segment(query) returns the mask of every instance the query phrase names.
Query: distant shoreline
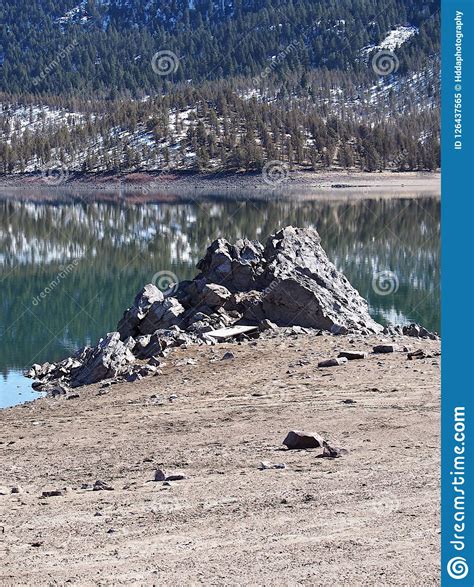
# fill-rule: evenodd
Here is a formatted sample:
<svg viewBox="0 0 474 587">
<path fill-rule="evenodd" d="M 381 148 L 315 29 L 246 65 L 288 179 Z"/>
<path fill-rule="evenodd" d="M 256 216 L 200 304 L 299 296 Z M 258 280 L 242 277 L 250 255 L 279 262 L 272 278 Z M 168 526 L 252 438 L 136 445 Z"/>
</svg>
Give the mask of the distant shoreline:
<svg viewBox="0 0 474 587">
<path fill-rule="evenodd" d="M 440 172 L 354 172 L 330 171 L 324 172 L 294 171 L 283 182 L 271 184 L 266 183 L 261 173 L 223 174 L 174 173 L 166 174 L 155 173 L 101 174 L 72 174 L 60 181 L 55 178 L 45 178 L 39 174 L 0 176 L 0 197 L 14 197 L 48 201 L 77 196 L 83 198 L 100 196 L 109 199 L 125 198 L 132 201 L 168 201 L 217 197 L 228 199 L 268 199 L 292 197 L 310 198 L 315 197 L 360 197 L 364 198 L 385 197 L 413 197 L 440 194 Z"/>
</svg>

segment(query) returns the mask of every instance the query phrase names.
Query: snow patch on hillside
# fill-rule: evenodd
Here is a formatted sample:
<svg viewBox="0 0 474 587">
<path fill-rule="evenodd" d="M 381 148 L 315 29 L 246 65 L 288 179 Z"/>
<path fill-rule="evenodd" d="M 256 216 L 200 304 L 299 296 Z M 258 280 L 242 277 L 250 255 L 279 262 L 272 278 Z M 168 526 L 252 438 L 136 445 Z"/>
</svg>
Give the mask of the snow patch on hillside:
<svg viewBox="0 0 474 587">
<path fill-rule="evenodd" d="M 85 118 L 84 114 L 72 112 L 62 109 L 54 109 L 47 106 L 13 106 L 6 104 L 0 103 L 0 119 L 4 119 L 9 122 L 3 128 L 3 132 L 0 132 L 0 139 L 10 145 L 12 138 L 20 138 L 26 132 L 32 133 L 43 131 L 48 131 L 61 126 L 65 126 L 69 129 L 75 125 L 84 122 Z"/>
<path fill-rule="evenodd" d="M 380 43 L 379 47 L 382 49 L 386 49 L 392 51 L 399 47 L 403 44 L 414 35 L 418 33 L 418 28 L 411 26 L 399 26 L 394 30 L 390 31 L 384 40 Z"/>
<path fill-rule="evenodd" d="M 408 26 L 400 25 L 388 32 L 385 38 L 381 41 L 379 45 L 370 45 L 365 47 L 361 50 L 361 54 L 366 55 L 377 49 L 382 50 L 393 51 L 408 41 L 413 36 L 419 32 L 419 28 L 408 25 Z"/>
<path fill-rule="evenodd" d="M 56 19 L 54 23 L 64 26 L 73 23 L 84 23 L 88 21 L 90 17 L 86 14 L 86 0 L 83 1 L 70 10 L 66 12 L 63 16 Z"/>
</svg>

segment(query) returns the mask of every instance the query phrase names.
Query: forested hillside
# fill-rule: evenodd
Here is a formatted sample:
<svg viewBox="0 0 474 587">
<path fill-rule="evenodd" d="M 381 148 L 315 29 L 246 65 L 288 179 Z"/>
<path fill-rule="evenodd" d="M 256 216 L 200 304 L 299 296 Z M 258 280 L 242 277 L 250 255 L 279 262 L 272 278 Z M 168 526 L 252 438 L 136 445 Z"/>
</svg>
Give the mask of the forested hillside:
<svg viewBox="0 0 474 587">
<path fill-rule="evenodd" d="M 0 9 L 0 173 L 39 171 L 46 166 L 61 165 L 72 171 L 127 171 L 141 169 L 258 170 L 269 160 L 281 160 L 290 166 L 359 168 L 374 171 L 378 169 L 435 169 L 439 164 L 439 3 L 410 0 L 174 0 L 167 2 L 156 0 L 36 0 L 3 0 Z"/>
</svg>

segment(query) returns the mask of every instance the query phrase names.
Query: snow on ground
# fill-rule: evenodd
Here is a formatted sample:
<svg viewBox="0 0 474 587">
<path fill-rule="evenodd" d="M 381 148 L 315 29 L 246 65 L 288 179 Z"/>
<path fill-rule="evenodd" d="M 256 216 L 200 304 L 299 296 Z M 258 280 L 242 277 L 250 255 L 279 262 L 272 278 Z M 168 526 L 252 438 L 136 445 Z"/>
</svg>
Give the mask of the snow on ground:
<svg viewBox="0 0 474 587">
<path fill-rule="evenodd" d="M 7 130 L 7 135 L 0 133 L 0 139 L 10 143 L 12 134 L 22 136 L 27 131 L 31 133 L 53 127 L 66 126 L 70 127 L 85 120 L 85 115 L 80 113 L 70 112 L 63 109 L 53 109 L 48 106 L 38 106 L 34 105 L 28 106 L 12 106 L 0 103 L 0 116 L 6 116 L 10 121 L 9 130 Z"/>
<path fill-rule="evenodd" d="M 379 45 L 369 45 L 361 50 L 362 55 L 367 55 L 376 49 L 392 51 L 401 46 L 413 36 L 419 32 L 419 28 L 412 26 L 406 26 L 400 25 L 387 33 L 385 39 L 381 41 Z"/>
<path fill-rule="evenodd" d="M 60 17 L 55 20 L 56 23 L 62 26 L 72 23 L 84 23 L 88 21 L 90 17 L 86 14 L 86 6 L 87 2 L 84 0 L 73 8 L 65 13 L 64 16 Z"/>
<path fill-rule="evenodd" d="M 95 157 L 98 162 L 93 170 L 100 171 L 105 169 L 101 161 L 105 155 L 112 159 L 119 148 L 120 154 L 119 159 L 124 160 L 123 147 L 129 147 L 139 154 L 138 166 L 151 170 L 163 167 L 164 152 L 167 148 L 170 161 L 176 169 L 183 165 L 188 167 L 193 165 L 196 155 L 188 147 L 184 153 L 180 153 L 181 142 L 185 139 L 190 126 L 197 124 L 198 116 L 196 107 L 179 111 L 169 110 L 168 133 L 155 135 L 147 126 L 146 120 L 139 124 L 133 132 L 126 128 L 117 127 L 109 129 L 109 137 L 115 142 L 111 149 L 104 148 L 104 138 L 100 135 L 90 140 L 84 148 L 67 154 L 64 162 L 69 172 L 81 170 L 84 161 L 90 157 Z M 43 105 L 11 105 L 0 103 L 0 121 L 7 123 L 3 125 L 4 131 L 0 131 L 0 140 L 10 145 L 13 139 L 23 137 L 27 132 L 31 137 L 36 133 L 46 133 L 65 127 L 70 130 L 76 125 L 80 126 L 87 121 L 88 115 L 63 109 L 56 109 Z M 45 163 L 36 156 L 25 162 L 22 169 L 15 169 L 16 172 L 34 172 L 42 169 Z M 60 150 L 52 148 L 49 157 L 49 163 L 62 161 Z M 95 120 L 95 115 L 90 115 L 91 120 Z M 183 156 L 186 162 L 180 161 Z"/>
<path fill-rule="evenodd" d="M 382 49 L 386 49 L 392 51 L 406 42 L 410 38 L 414 35 L 418 33 L 418 29 L 413 26 L 400 26 L 394 30 L 390 31 L 385 39 L 380 43 L 379 47 Z"/>
</svg>

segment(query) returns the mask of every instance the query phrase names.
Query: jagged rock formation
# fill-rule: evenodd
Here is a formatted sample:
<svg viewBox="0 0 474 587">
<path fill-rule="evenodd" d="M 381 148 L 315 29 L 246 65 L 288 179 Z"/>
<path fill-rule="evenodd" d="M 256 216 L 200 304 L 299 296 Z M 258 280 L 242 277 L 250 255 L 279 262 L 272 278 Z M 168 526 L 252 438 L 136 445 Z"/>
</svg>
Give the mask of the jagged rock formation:
<svg viewBox="0 0 474 587">
<path fill-rule="evenodd" d="M 74 387 L 120 376 L 132 379 L 157 371 L 157 364 L 145 366 L 138 361 L 165 355 L 171 347 L 189 344 L 215 344 L 211 331 L 236 325 L 259 325 L 261 331 L 268 330 L 269 326 L 297 326 L 329 331 L 335 334 L 357 333 L 368 334 L 382 332 L 382 327 L 369 316 L 367 303 L 330 261 L 320 243 L 320 238 L 316 230 L 296 228 L 289 226 L 270 236 L 264 246 L 259 242 L 242 239 L 233 244 L 223 239 L 216 240 L 209 246 L 203 259 L 198 263 L 199 275 L 191 281 L 181 282 L 177 288 L 163 293 L 153 284 L 146 285 L 137 295 L 132 306 L 126 310 L 114 333 L 109 334 L 94 347 L 81 350 L 74 357 L 56 364 L 34 365 L 28 374 L 44 382 L 57 382 Z"/>
<path fill-rule="evenodd" d="M 380 332 L 383 328 L 370 317 L 366 302 L 329 260 L 320 243 L 320 238 L 316 230 L 287 227 L 269 237 L 264 248 L 260 243 L 243 239 L 233 245 L 223 239 L 216 240 L 208 249 L 204 258 L 196 266 L 202 271 L 193 281 L 182 284 L 175 296 L 188 311 L 183 317 L 184 321 L 195 307 L 206 314 L 207 306 L 211 306 L 206 295 L 210 287 L 214 288 L 212 297 L 215 307 L 241 315 L 235 318 L 258 322 L 266 318 L 281 326 L 295 325 L 332 331 L 338 333 L 357 332 L 366 334 Z"/>
</svg>

